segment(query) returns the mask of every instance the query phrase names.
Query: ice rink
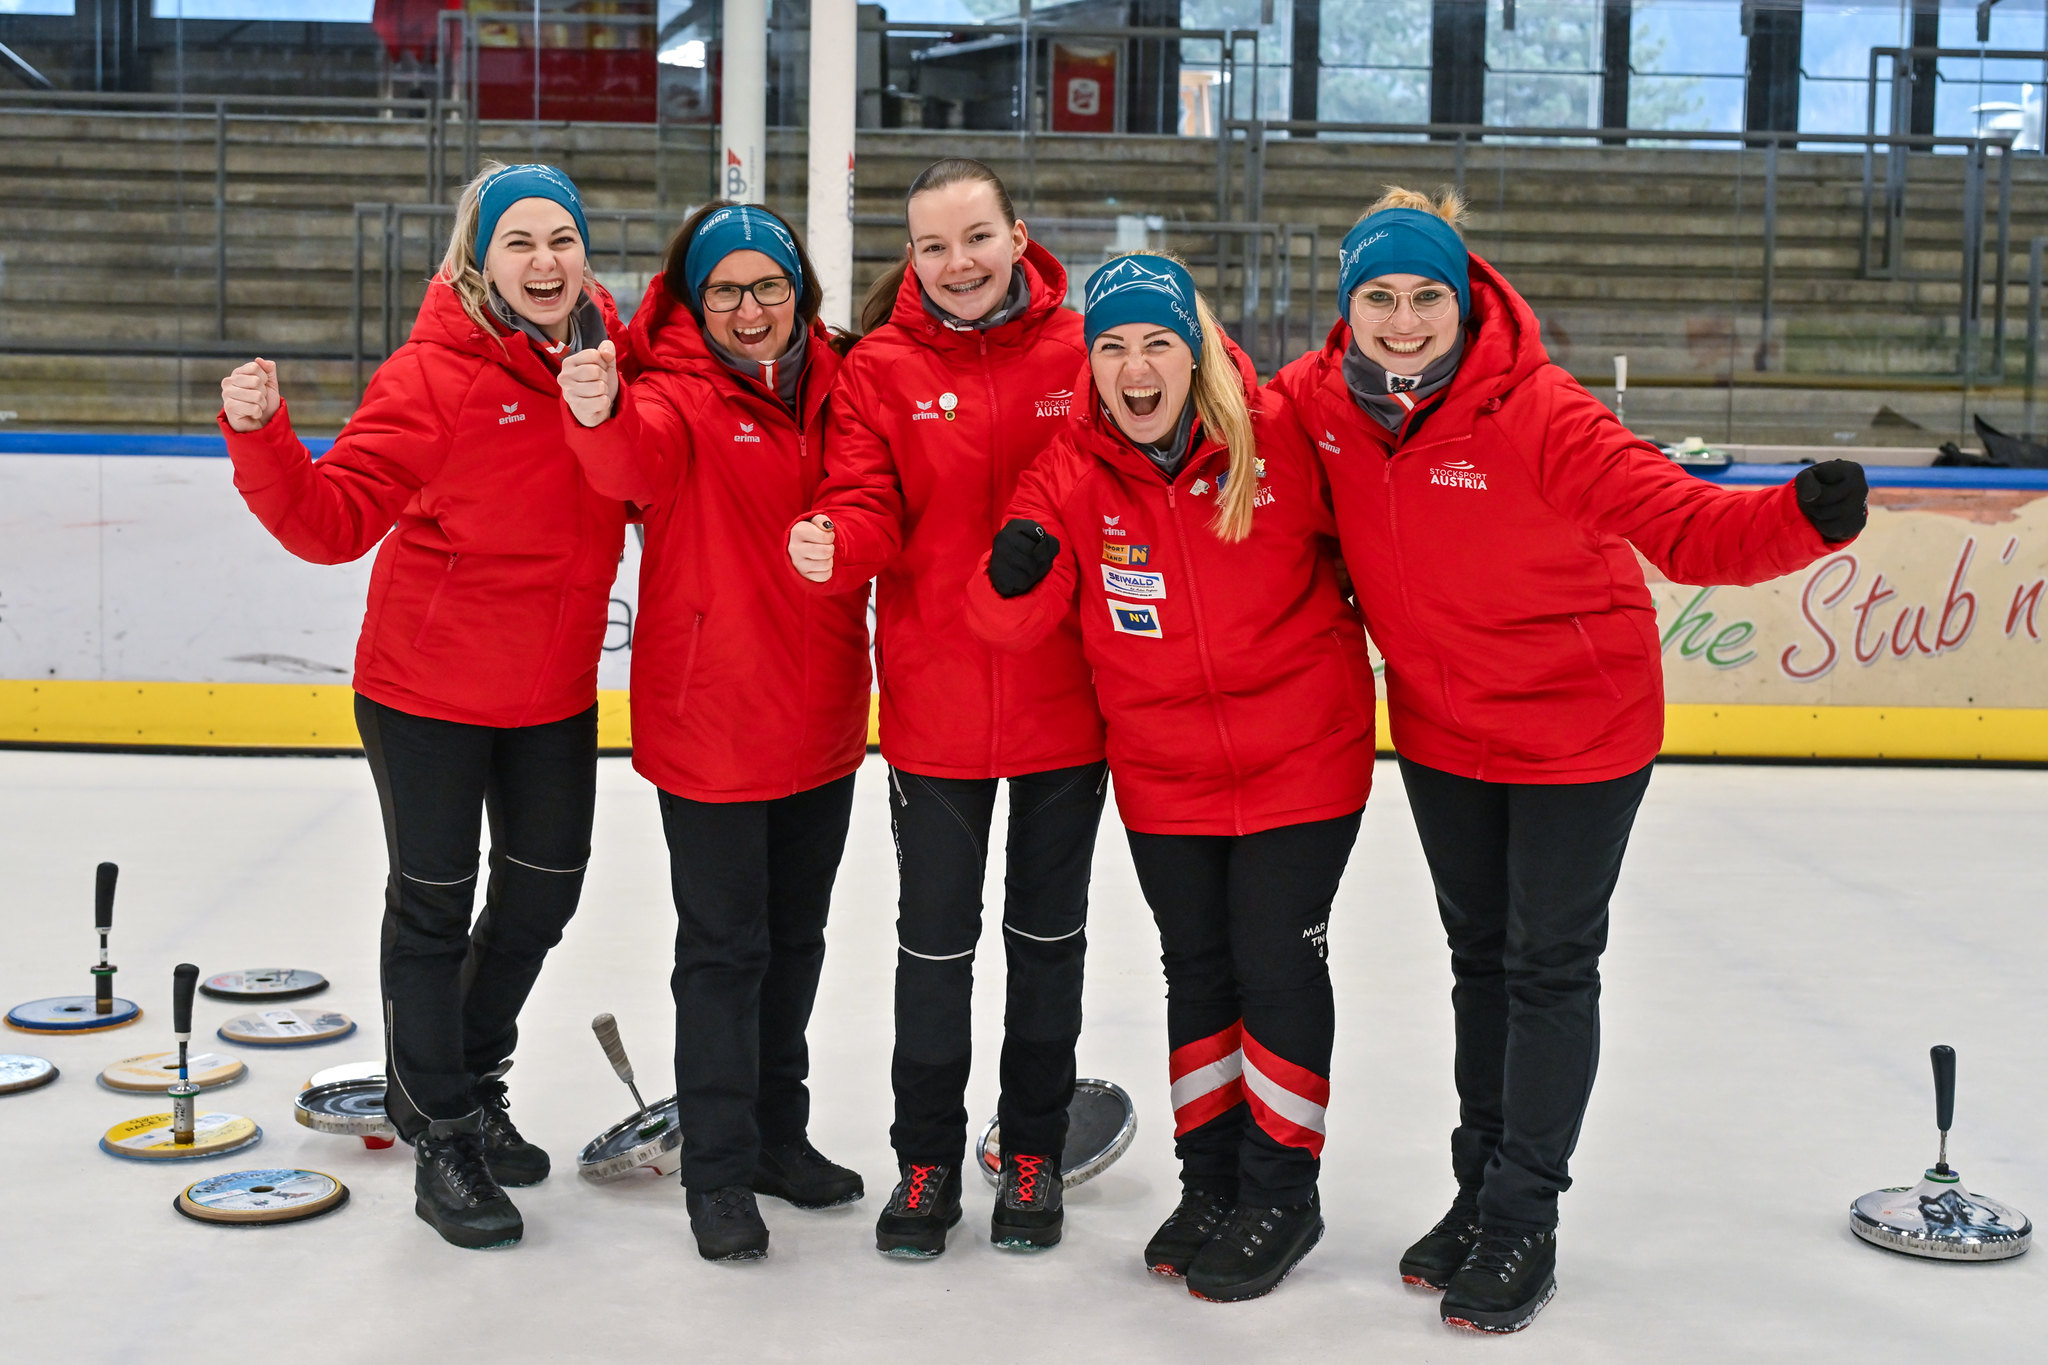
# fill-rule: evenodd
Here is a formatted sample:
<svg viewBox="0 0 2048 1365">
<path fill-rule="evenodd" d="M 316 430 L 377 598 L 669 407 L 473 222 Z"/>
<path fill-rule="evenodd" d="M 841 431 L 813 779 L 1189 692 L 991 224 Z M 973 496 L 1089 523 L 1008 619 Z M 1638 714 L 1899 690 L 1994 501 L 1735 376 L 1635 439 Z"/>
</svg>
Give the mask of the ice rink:
<svg viewBox="0 0 2048 1365">
<path fill-rule="evenodd" d="M 2048 1250 L 1985 1266 L 1923 1263 L 1860 1244 L 1845 1225 L 1853 1196 L 1913 1179 L 1935 1156 L 1927 1046 L 1951 1042 L 1961 1058 L 1953 1159 L 1968 1183 L 2040 1218 L 2048 1211 L 2048 1030 L 2043 1030 L 2048 771 L 1663 765 L 1655 775 L 1618 895 L 1606 972 L 1604 1065 L 1564 1206 L 1558 1295 L 1529 1332 L 1505 1341 L 1454 1334 L 1438 1324 L 1435 1296 L 1401 1286 L 1395 1261 L 1447 1204 L 1451 1028 L 1447 958 L 1396 772 L 1384 763 L 1330 928 L 1340 1024 L 1322 1181 L 1328 1235 L 1276 1294 L 1245 1306 L 1204 1305 L 1141 1269 L 1139 1249 L 1175 1200 L 1157 942 L 1113 814 L 1098 847 L 1082 1072 L 1124 1084 L 1140 1109 L 1137 1145 L 1112 1171 L 1070 1195 L 1065 1245 L 1029 1258 L 987 1245 L 987 1189 L 970 1175 L 969 1211 L 944 1258 L 918 1265 L 877 1256 L 871 1226 L 895 1169 L 886 1142 L 895 876 L 878 758 L 863 773 L 813 1030 L 814 1141 L 866 1175 L 869 1198 L 849 1209 L 807 1214 L 766 1199 L 774 1249 L 761 1265 L 705 1265 L 693 1252 L 678 1185 L 648 1180 L 595 1188 L 574 1176 L 577 1149 L 632 1108 L 587 1028 L 595 1012 L 614 1012 L 649 1097 L 669 1092 L 671 908 L 653 791 L 620 759 L 602 761 L 595 858 L 582 910 L 531 999 L 512 1083 L 515 1116 L 556 1159 L 555 1177 L 515 1196 L 528 1224 L 523 1247 L 493 1254 L 452 1249 L 414 1217 L 407 1149 L 378 1152 L 295 1125 L 291 1100 L 312 1070 L 377 1054 L 375 941 L 385 863 L 374 795 L 362 761 L 0 752 L 1 1003 L 89 990 L 93 864 L 122 866 L 112 954 L 145 1019 L 116 1033 L 50 1039 L 5 1032 L 0 1049 L 49 1056 L 65 1073 L 53 1087 L 0 1099 L 0 1355 L 9 1360 L 522 1361 L 1452 1361 L 1895 1361 L 2029 1358 L 2048 1318 Z M 170 1046 L 170 968 L 185 959 L 205 971 L 298 965 L 332 978 L 319 1002 L 364 1022 L 355 1038 L 315 1049 L 226 1048 L 211 1033 L 236 1007 L 202 998 L 196 1036 L 247 1061 L 248 1079 L 201 1102 L 257 1118 L 266 1139 L 245 1155 L 163 1168 L 115 1160 L 94 1145 L 109 1125 L 162 1106 L 99 1089 L 93 1077 L 113 1059 Z M 297 1164 L 333 1172 L 354 1190 L 342 1212 L 293 1227 L 219 1229 L 182 1220 L 169 1205 L 184 1183 L 224 1169 Z M 993 922 L 1000 882 L 990 888 L 971 1113 L 991 1112 L 1001 966 Z"/>
</svg>

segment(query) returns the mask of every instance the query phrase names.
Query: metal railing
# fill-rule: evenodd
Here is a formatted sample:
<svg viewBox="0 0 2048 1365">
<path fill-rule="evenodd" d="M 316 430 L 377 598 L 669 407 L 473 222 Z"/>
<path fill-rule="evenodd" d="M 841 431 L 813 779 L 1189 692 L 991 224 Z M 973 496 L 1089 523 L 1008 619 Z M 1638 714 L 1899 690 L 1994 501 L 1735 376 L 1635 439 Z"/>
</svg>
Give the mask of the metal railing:
<svg viewBox="0 0 2048 1365">
<path fill-rule="evenodd" d="M 1958 371 L 1967 381 L 1981 378 L 1979 363 L 1988 250 L 1992 256 L 1993 329 L 1991 378 L 2001 373 L 2005 346 L 2012 201 L 2011 136 L 1687 131 L 1684 139 L 1761 150 L 1764 158 L 1759 312 L 1763 331 L 1753 362 L 1759 372 L 1769 369 L 1775 308 L 1780 152 L 1807 144 L 1865 149 L 1857 278 L 1912 279 L 1904 269 L 1904 209 L 1886 214 L 1887 256 L 1884 270 L 1873 265 L 1871 250 L 1877 203 L 1871 152 L 1881 146 L 1902 161 L 1906 152 L 1956 148 L 1963 152 L 1964 180 L 1957 245 L 1959 253 Z M 1230 120 L 1217 144 L 1217 217 L 1263 221 L 1268 145 L 1274 132 L 1412 138 L 1419 133 L 1451 147 L 1455 185 L 1464 194 L 1470 145 L 1498 146 L 1534 140 L 1610 143 L 1620 135 L 1632 142 L 1672 142 L 1673 134 L 1585 128 L 1442 124 L 1421 125 L 1299 120 Z M 1989 157 L 1998 152 L 1998 198 L 1994 242 L 1987 247 Z M 1693 148 L 1657 149 L 1683 155 Z"/>
</svg>

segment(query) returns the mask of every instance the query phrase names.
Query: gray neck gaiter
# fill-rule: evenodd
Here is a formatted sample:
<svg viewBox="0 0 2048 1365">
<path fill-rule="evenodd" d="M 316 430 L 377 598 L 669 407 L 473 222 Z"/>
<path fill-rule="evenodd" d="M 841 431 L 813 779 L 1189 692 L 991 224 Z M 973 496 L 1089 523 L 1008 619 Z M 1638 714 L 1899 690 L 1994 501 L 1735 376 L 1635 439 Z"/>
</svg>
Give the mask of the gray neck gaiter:
<svg viewBox="0 0 2048 1365">
<path fill-rule="evenodd" d="M 1451 381 L 1461 360 L 1465 337 L 1462 327 L 1457 333 L 1451 349 L 1431 362 L 1420 375 L 1412 377 L 1392 375 L 1362 352 L 1353 336 L 1343 359 L 1343 372 L 1347 387 L 1358 406 L 1388 431 L 1397 430 L 1408 415 L 1431 399 Z"/>
</svg>

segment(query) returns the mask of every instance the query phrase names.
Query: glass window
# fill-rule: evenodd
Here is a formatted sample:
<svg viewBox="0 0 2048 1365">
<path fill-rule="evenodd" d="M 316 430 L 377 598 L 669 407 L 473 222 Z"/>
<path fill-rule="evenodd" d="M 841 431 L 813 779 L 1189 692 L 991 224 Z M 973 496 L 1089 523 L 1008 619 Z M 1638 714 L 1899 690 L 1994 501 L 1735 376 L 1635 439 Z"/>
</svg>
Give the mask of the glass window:
<svg viewBox="0 0 2048 1365">
<path fill-rule="evenodd" d="M 1600 0 L 1518 0 L 1515 6 L 1516 27 L 1510 32 L 1503 26 L 1503 0 L 1489 0 L 1486 64 L 1485 115 L 1489 124 L 1512 126 L 1597 127 L 1601 120 L 1604 7 Z"/>
<path fill-rule="evenodd" d="M 1628 123 L 1631 128 L 1734 131 L 1743 127 L 1747 41 L 1741 31 L 1739 8 L 1722 0 L 1635 0 L 1632 17 Z"/>
<path fill-rule="evenodd" d="M 75 13 L 75 0 L 0 0 L 0 14 L 45 15 L 69 16 Z"/>
<path fill-rule="evenodd" d="M 1229 100 L 1232 118 L 1262 117 L 1271 120 L 1287 120 L 1290 116 L 1291 32 L 1292 9 L 1289 0 L 1273 0 L 1273 24 L 1260 26 L 1262 0 L 1183 0 L 1181 22 L 1184 28 L 1233 29 L 1247 35 L 1258 32 L 1258 70 L 1253 72 L 1250 42 L 1239 43 L 1240 65 L 1236 68 L 1239 87 Z M 1215 70 L 1216 42 L 1183 42 L 1182 61 L 1184 72 L 1197 69 Z"/>
<path fill-rule="evenodd" d="M 156 18 L 200 20 L 279 20 L 303 22 L 341 22 L 368 23 L 371 19 L 375 0 L 153 0 L 152 13 Z"/>
<path fill-rule="evenodd" d="M 1432 6 L 1429 0 L 1322 0 L 1320 38 L 1321 67 L 1317 116 L 1325 120 L 1382 123 L 1427 123 L 1430 105 Z"/>
</svg>

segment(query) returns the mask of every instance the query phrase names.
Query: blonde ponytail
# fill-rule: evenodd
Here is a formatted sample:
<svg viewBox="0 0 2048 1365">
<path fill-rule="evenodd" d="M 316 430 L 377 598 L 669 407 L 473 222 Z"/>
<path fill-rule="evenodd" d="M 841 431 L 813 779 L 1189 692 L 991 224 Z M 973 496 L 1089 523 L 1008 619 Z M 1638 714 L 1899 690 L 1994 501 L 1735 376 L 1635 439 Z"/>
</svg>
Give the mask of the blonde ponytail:
<svg viewBox="0 0 2048 1365">
<path fill-rule="evenodd" d="M 1240 374 L 1229 351 L 1222 326 L 1204 296 L 1196 292 L 1196 310 L 1204 338 L 1195 378 L 1193 398 L 1204 430 L 1229 448 L 1228 475 L 1210 529 L 1228 543 L 1244 540 L 1250 533 L 1258 490 L 1256 437 Z"/>
<path fill-rule="evenodd" d="M 1450 186 L 1440 187 L 1434 199 L 1423 192 L 1398 186 L 1383 186 L 1384 194 L 1360 215 L 1358 222 L 1388 209 L 1408 209 L 1433 214 L 1461 233 L 1467 217 L 1467 203 L 1461 192 Z"/>
</svg>

